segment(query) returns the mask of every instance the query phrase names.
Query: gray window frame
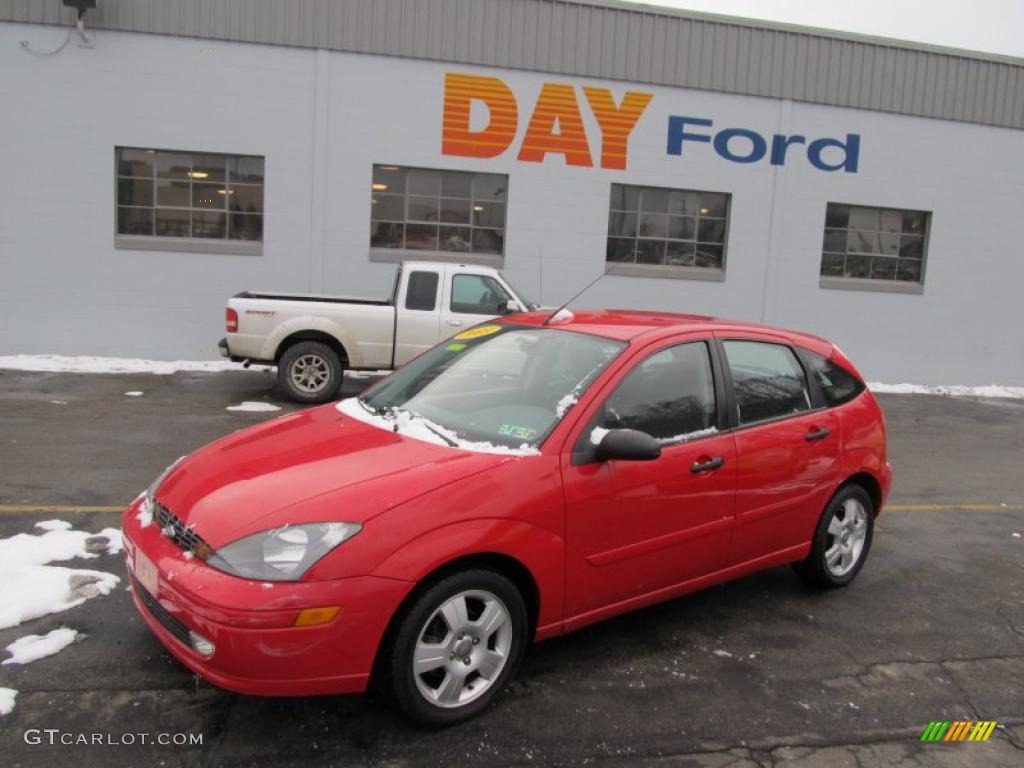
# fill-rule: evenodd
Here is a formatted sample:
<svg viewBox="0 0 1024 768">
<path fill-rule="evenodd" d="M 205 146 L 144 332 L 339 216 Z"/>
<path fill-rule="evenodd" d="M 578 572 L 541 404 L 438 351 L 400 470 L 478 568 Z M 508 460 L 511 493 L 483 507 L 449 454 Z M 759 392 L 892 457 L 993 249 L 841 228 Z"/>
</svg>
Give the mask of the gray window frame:
<svg viewBox="0 0 1024 768">
<path fill-rule="evenodd" d="M 819 288 L 830 289 L 923 295 L 926 277 L 933 212 L 924 209 L 871 205 L 830 200 L 826 202 L 822 228 L 822 244 L 818 254 Z M 840 255 L 838 251 L 825 251 L 825 242 L 829 231 L 844 229 L 827 226 L 830 206 L 846 206 L 852 209 L 862 209 L 901 214 L 921 214 L 924 218 L 924 228 L 920 235 L 922 242 L 920 277 L 918 281 L 900 280 L 896 278 L 839 276 L 822 274 L 826 255 Z M 847 249 L 843 252 L 844 260 L 852 255 L 888 258 L 895 258 L 897 261 L 896 270 L 900 257 L 898 253 L 894 256 L 888 254 L 861 252 L 851 252 Z M 919 236 L 915 233 L 903 232 L 901 227 L 900 234 L 883 230 L 873 231 L 878 235 L 904 235 Z M 848 222 L 845 230 L 848 234 L 851 228 Z"/>
<path fill-rule="evenodd" d="M 726 278 L 732 207 L 732 194 L 724 191 L 666 187 L 613 182 L 609 188 L 608 225 L 605 238 L 605 265 L 611 274 L 620 275 L 724 282 Z M 696 251 L 699 243 L 701 221 L 724 221 L 721 241 L 722 255 L 721 267 L 708 267 L 685 265 L 648 264 L 608 261 L 608 245 L 612 239 L 626 239 L 612 233 L 612 217 L 616 215 L 629 215 L 631 211 L 613 207 L 616 197 L 616 188 L 631 189 L 638 193 L 637 214 L 641 212 L 642 205 L 639 201 L 644 191 L 719 196 L 724 198 L 724 217 L 710 216 L 697 212 L 694 216 L 694 237 L 690 239 L 668 237 L 641 237 L 638 231 L 632 238 L 634 242 L 634 256 L 638 251 L 635 244 L 642 240 L 656 241 L 666 243 L 693 243 Z M 720 245 L 709 241 L 703 241 L 709 244 Z"/>
<path fill-rule="evenodd" d="M 241 154 L 207 150 L 195 150 L 115 145 L 114 150 L 113 188 L 114 206 L 113 229 L 115 249 L 202 253 L 217 253 L 231 255 L 262 255 L 266 228 L 266 157 L 262 155 Z M 159 181 L 185 181 L 166 177 L 159 177 L 155 167 L 151 177 L 122 176 L 119 170 L 123 150 L 134 150 L 156 154 L 161 152 L 193 156 L 213 155 L 225 157 L 227 161 L 242 159 L 259 159 L 263 164 L 263 180 L 260 184 L 232 181 L 229 175 L 224 180 L 225 189 L 235 186 L 250 188 L 259 187 L 261 201 L 259 215 L 261 219 L 261 234 L 258 240 L 198 237 L 178 237 L 157 235 L 123 234 L 119 232 L 120 208 L 131 208 L 155 212 L 160 209 L 206 213 L 222 211 L 230 218 L 232 212 L 228 209 L 204 208 L 193 206 L 162 206 L 157 204 L 157 185 Z M 119 185 L 124 178 L 152 182 L 152 200 L 149 206 L 121 206 Z M 190 178 L 186 183 L 196 183 L 196 179 Z"/>
<path fill-rule="evenodd" d="M 504 266 L 508 236 L 508 217 L 510 198 L 509 192 L 510 184 L 509 174 L 450 168 L 433 168 L 393 163 L 375 163 L 371 165 L 370 204 L 370 232 L 369 259 L 374 262 L 399 263 L 412 259 L 455 263 L 474 264 L 500 268 Z M 407 174 L 401 192 L 379 190 L 375 188 L 378 171 L 386 170 L 420 171 L 424 172 L 462 174 L 472 176 L 470 197 L 445 196 L 442 189 L 436 196 L 438 200 L 449 199 L 468 200 L 470 207 L 470 221 L 463 223 L 410 219 L 409 208 L 409 197 L 423 197 L 409 192 Z M 476 230 L 492 230 L 501 232 L 501 253 L 423 249 L 372 245 L 373 228 L 376 223 L 395 223 L 403 226 L 435 223 L 439 228 L 445 226 L 470 229 L 470 244 Z M 375 219 L 373 215 L 374 198 L 378 194 L 402 196 L 403 220 L 391 219 Z M 473 221 L 477 203 L 493 204 L 499 202 L 503 205 L 503 225 L 499 227 L 477 225 Z M 499 177 L 504 179 L 504 198 L 500 201 L 476 197 L 476 177 Z"/>
</svg>

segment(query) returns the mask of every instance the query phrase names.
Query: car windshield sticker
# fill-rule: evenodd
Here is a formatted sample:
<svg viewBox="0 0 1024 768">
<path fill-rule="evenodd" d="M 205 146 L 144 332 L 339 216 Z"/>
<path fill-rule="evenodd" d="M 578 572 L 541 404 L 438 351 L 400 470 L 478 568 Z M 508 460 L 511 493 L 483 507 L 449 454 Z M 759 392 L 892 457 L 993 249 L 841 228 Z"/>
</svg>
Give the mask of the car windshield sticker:
<svg viewBox="0 0 1024 768">
<path fill-rule="evenodd" d="M 461 351 L 466 348 L 467 344 L 456 343 L 452 343 L 445 347 L 446 351 L 457 352 Z"/>
<path fill-rule="evenodd" d="M 453 339 L 461 341 L 478 338 L 500 332 L 503 327 L 491 324 L 469 329 L 454 336 Z"/>
<path fill-rule="evenodd" d="M 536 434 L 536 429 L 514 425 L 506 424 L 501 424 L 497 430 L 500 435 L 527 440 Z"/>
</svg>

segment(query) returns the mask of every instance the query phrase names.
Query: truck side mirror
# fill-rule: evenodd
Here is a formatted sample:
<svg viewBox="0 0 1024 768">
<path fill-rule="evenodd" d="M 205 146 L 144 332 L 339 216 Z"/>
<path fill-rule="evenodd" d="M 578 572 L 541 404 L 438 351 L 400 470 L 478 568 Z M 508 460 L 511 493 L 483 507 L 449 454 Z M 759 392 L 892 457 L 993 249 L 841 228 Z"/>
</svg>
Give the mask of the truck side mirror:
<svg viewBox="0 0 1024 768">
<path fill-rule="evenodd" d="M 499 306 L 499 314 L 504 315 L 513 314 L 521 311 L 519 304 L 515 299 L 509 299 L 500 305 Z"/>
</svg>

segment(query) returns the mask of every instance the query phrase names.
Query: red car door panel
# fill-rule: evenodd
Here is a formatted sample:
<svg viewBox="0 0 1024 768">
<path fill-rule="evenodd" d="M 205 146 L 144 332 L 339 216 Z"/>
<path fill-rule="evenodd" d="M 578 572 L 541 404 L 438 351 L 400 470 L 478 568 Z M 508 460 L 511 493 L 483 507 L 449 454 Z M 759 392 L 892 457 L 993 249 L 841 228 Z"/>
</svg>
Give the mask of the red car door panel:
<svg viewBox="0 0 1024 768">
<path fill-rule="evenodd" d="M 567 576 L 567 616 L 579 615 L 719 570 L 725 566 L 732 523 L 736 457 L 732 434 L 717 434 L 719 392 L 724 391 L 712 354 L 711 340 L 691 337 L 665 340 L 640 352 L 616 375 L 605 395 L 580 425 L 585 433 L 593 427 L 639 429 L 662 441 L 661 457 L 646 461 L 585 461 L 575 464 L 570 453 L 563 456 L 563 476 L 566 510 Z"/>
<path fill-rule="evenodd" d="M 643 462 L 613 461 L 563 469 L 566 505 L 567 577 L 567 617 L 582 613 L 724 568 L 726 562 L 735 488 L 735 453 L 732 435 L 719 435 L 663 449 L 660 459 Z M 691 470 L 692 464 L 722 457 L 724 463 L 720 468 L 695 474 Z"/>
</svg>

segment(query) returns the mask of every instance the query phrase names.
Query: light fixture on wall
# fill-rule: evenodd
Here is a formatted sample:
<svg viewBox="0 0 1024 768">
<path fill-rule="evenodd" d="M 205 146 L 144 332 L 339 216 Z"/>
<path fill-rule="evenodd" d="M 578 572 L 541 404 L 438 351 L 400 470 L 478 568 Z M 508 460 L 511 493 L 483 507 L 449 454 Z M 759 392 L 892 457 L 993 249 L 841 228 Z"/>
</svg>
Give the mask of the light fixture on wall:
<svg viewBox="0 0 1024 768">
<path fill-rule="evenodd" d="M 387 184 L 381 183 L 372 183 L 372 190 L 377 191 L 384 191 L 388 189 Z"/>
<path fill-rule="evenodd" d="M 208 178 L 209 175 L 208 172 L 202 171 L 191 171 L 187 174 L 194 180 L 200 180 Z"/>
<path fill-rule="evenodd" d="M 96 0 L 63 0 L 63 5 L 76 11 L 74 20 L 64 40 L 57 48 L 50 51 L 37 51 L 33 50 L 28 40 L 23 40 L 19 43 L 23 49 L 35 55 L 50 56 L 62 52 L 77 31 L 79 39 L 79 48 L 94 48 L 94 41 L 85 33 L 84 20 L 86 12 L 96 8 Z"/>
</svg>

